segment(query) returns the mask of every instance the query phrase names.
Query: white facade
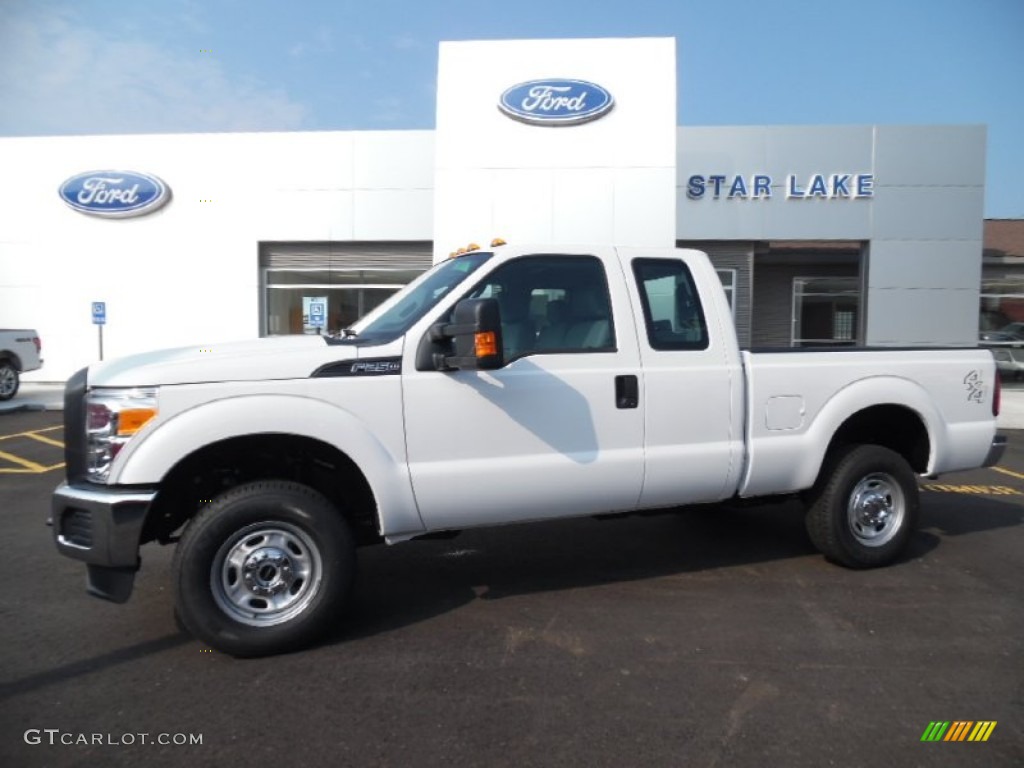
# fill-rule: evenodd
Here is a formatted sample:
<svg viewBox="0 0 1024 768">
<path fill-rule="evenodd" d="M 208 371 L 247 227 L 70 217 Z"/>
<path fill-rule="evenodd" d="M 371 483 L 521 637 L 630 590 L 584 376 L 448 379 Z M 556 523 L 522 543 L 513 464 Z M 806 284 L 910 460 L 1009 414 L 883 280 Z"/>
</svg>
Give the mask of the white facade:
<svg viewBox="0 0 1024 768">
<path fill-rule="evenodd" d="M 107 302 L 103 356 L 110 358 L 149 349 L 256 337 L 260 330 L 258 243 L 270 241 L 352 241 L 431 240 L 432 225 L 433 132 L 328 132 L 320 133 L 164 135 L 1 139 L 0 166 L 6 178 L 20 181 L 0 185 L 0 209 L 7 212 L 0 223 L 0 327 L 36 327 L 43 340 L 44 368 L 25 380 L 59 381 L 98 358 L 97 330 L 91 321 L 91 301 Z M 79 213 L 66 206 L 56 191 L 73 174 L 94 169 L 133 169 L 157 175 L 170 186 L 172 200 L 155 213 L 135 218 L 104 219 Z"/>
<path fill-rule="evenodd" d="M 0 327 L 35 327 L 43 339 L 44 368 L 26 380 L 59 381 L 98 358 L 97 331 L 90 318 L 91 301 L 106 301 L 105 358 L 161 347 L 209 344 L 277 331 L 266 319 L 266 282 L 261 260 L 273 243 L 310 251 L 307 262 L 332 245 L 356 244 L 377 254 L 401 254 L 405 243 L 440 258 L 458 246 L 499 236 L 512 241 L 589 242 L 662 247 L 678 242 L 704 244 L 730 267 L 743 337 L 758 320 L 757 304 L 777 289 L 782 344 L 798 337 L 786 327 L 797 280 L 841 272 L 830 253 L 777 255 L 773 241 L 836 241 L 846 244 L 849 278 L 858 288 L 858 303 L 844 320 L 852 341 L 875 344 L 973 344 L 977 337 L 985 141 L 984 127 L 677 127 L 675 41 L 670 39 L 442 43 L 440 51 L 436 131 L 201 134 L 0 139 Z M 516 121 L 497 109 L 502 92 L 516 84 L 547 78 L 573 78 L 598 84 L 614 96 L 614 108 L 590 122 L 554 127 Z M 57 193 L 63 182 L 76 174 L 104 168 L 154 174 L 169 186 L 172 198 L 156 212 L 134 218 L 105 219 L 72 210 Z M 786 177 L 810 178 L 816 174 L 870 174 L 872 195 L 797 200 L 786 194 Z M 771 176 L 772 196 L 687 195 L 692 175 Z M 752 279 L 767 252 L 763 277 L 775 268 L 779 278 L 759 294 Z"/>
<path fill-rule="evenodd" d="M 674 39 L 633 39 L 629 40 L 511 41 L 442 43 L 440 48 L 435 181 L 435 259 L 445 256 L 452 246 L 473 240 L 486 243 L 496 234 L 520 242 L 580 243 L 589 242 L 670 248 L 675 241 L 676 92 Z M 524 124 L 499 112 L 497 96 L 515 83 L 554 77 L 567 78 L 584 76 L 612 92 L 616 104 L 606 116 L 579 125 L 555 127 Z"/>
</svg>

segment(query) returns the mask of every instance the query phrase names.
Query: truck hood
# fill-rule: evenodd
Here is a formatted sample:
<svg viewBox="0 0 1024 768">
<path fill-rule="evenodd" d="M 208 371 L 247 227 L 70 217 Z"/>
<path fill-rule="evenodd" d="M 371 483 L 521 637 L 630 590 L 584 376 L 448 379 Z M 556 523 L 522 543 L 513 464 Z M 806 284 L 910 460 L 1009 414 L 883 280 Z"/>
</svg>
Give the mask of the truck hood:
<svg viewBox="0 0 1024 768">
<path fill-rule="evenodd" d="M 89 387 L 140 387 L 178 384 L 306 378 L 323 365 L 355 358 L 401 356 L 401 339 L 386 345 L 360 346 L 353 344 L 328 344 L 324 338 L 317 336 L 286 336 L 245 341 L 166 349 L 143 353 L 96 364 L 89 369 Z"/>
</svg>

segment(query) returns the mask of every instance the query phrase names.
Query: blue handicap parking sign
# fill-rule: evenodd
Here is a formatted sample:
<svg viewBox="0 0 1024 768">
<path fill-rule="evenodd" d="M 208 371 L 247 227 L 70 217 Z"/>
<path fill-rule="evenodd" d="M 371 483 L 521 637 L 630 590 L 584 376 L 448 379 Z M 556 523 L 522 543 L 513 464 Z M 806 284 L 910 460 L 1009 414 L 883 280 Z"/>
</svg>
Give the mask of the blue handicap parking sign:
<svg viewBox="0 0 1024 768">
<path fill-rule="evenodd" d="M 100 301 L 96 302 L 92 302 L 92 323 L 100 325 L 105 324 L 106 320 L 106 311 L 105 302 Z"/>
</svg>

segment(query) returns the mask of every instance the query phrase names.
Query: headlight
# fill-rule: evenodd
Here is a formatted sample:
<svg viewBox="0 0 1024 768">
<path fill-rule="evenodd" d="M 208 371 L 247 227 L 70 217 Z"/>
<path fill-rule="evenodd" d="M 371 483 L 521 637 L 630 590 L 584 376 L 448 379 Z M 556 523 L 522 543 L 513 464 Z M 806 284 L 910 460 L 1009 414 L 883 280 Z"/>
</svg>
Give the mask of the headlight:
<svg viewBox="0 0 1024 768">
<path fill-rule="evenodd" d="M 103 483 L 107 481 L 113 460 L 126 443 L 149 421 L 157 415 L 157 388 L 134 388 L 130 389 L 97 389 L 89 391 L 86 396 L 86 460 L 88 479 L 94 482 Z"/>
</svg>

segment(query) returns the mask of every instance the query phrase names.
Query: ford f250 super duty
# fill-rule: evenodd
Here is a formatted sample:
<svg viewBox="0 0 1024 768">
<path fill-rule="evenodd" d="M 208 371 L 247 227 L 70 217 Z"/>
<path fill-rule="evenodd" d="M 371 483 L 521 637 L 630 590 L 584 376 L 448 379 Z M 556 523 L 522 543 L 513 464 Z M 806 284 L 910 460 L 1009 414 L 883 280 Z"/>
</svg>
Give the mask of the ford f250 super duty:
<svg viewBox="0 0 1024 768">
<path fill-rule="evenodd" d="M 20 384 L 20 374 L 41 368 L 43 362 L 40 357 L 41 343 L 39 335 L 33 330 L 0 329 L 0 401 L 10 400 L 17 394 Z"/>
<path fill-rule="evenodd" d="M 213 647 L 241 657 L 275 653 L 309 643 L 339 618 L 350 589 L 357 546 L 516 522 L 654 509 L 789 494 L 806 502 L 809 538 L 828 559 L 853 569 L 885 565 L 902 554 L 918 518 L 917 477 L 995 464 L 1005 444 L 994 428 L 1000 390 L 991 352 L 974 348 L 740 351 L 725 294 L 706 255 L 692 250 L 597 247 L 516 247 L 500 244 L 448 259 L 427 272 L 339 337 L 301 336 L 148 353 L 91 366 L 70 378 L 65 393 L 66 480 L 53 497 L 52 525 L 59 552 L 87 563 L 89 592 L 117 602 L 129 599 L 143 542 L 174 543 L 174 611 L 186 629 Z"/>
</svg>

